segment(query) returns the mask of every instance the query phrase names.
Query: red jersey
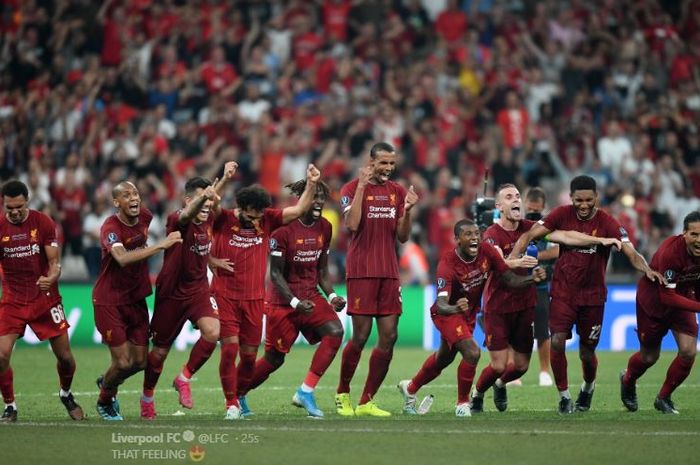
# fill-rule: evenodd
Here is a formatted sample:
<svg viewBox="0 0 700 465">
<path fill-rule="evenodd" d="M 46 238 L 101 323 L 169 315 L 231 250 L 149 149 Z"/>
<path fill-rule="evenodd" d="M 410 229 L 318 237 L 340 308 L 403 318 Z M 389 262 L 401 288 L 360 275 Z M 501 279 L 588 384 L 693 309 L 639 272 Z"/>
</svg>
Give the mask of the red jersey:
<svg viewBox="0 0 700 465">
<path fill-rule="evenodd" d="M 675 294 L 697 301 L 696 293 L 700 291 L 700 257 L 694 257 L 689 254 L 683 235 L 677 235 L 668 238 L 663 242 L 651 260 L 650 267 L 664 276 L 669 283 L 667 287 L 675 290 Z M 650 281 L 646 276 L 642 276 L 638 282 L 637 299 L 641 306 L 647 313 L 657 316 L 662 316 L 672 309 L 662 303 L 659 294 L 662 284 Z"/>
<path fill-rule="evenodd" d="M 536 307 L 537 297 L 536 287 L 532 286 L 521 288 L 513 288 L 508 286 L 497 276 L 492 276 L 486 286 L 484 304 L 484 311 L 491 313 L 510 313 Z M 507 257 L 520 236 L 531 229 L 535 222 L 523 218 L 519 223 L 516 230 L 510 231 L 503 228 L 500 224 L 496 223 L 488 227 L 484 233 L 484 241 L 492 245 L 497 246 L 503 251 L 503 255 Z M 528 269 L 521 268 L 511 270 L 518 275 L 528 275 Z"/>
<path fill-rule="evenodd" d="M 276 230 L 270 240 L 270 255 L 285 258 L 284 277 L 295 297 L 301 300 L 310 300 L 321 295 L 318 289 L 318 279 L 319 275 L 318 266 L 319 260 L 322 254 L 328 254 L 332 232 L 332 226 L 325 218 L 321 218 L 313 224 L 308 226 L 298 220 Z M 271 283 L 268 290 L 266 299 L 269 303 L 277 305 L 286 305 L 290 302 L 281 294 L 275 284 Z"/>
<path fill-rule="evenodd" d="M 208 292 L 209 286 L 207 278 L 208 256 L 211 249 L 213 220 L 211 215 L 206 222 L 197 224 L 193 221 L 181 225 L 178 221 L 180 210 L 169 215 L 167 219 L 166 234 L 176 231 L 180 231 L 183 242 L 172 246 L 165 251 L 164 262 L 156 281 L 156 294 L 171 299 L 186 300 L 203 292 Z"/>
<path fill-rule="evenodd" d="M 100 273 L 93 288 L 92 298 L 94 304 L 115 306 L 135 303 L 140 301 L 152 293 L 149 275 L 148 260 L 144 260 L 121 267 L 111 254 L 112 247 L 123 246 L 126 251 L 130 251 L 140 248 L 146 247 L 148 236 L 148 229 L 153 216 L 148 209 L 141 207 L 137 223 L 131 226 L 124 223 L 115 214 L 107 218 L 100 229 L 100 238 L 102 253 Z"/>
<path fill-rule="evenodd" d="M 233 210 L 223 210 L 214 223 L 215 243 L 213 255 L 218 258 L 229 259 L 233 264 L 233 273 L 221 269 L 217 270 L 212 282 L 212 289 L 215 293 L 232 299 L 243 300 L 253 300 L 264 299 L 265 289 L 265 276 L 268 262 L 269 240 L 273 231 L 283 225 L 282 210 L 275 208 L 266 208 L 259 229 L 251 228 L 243 228 Z"/>
<path fill-rule="evenodd" d="M 346 274 L 347 278 L 399 278 L 398 260 L 396 249 L 396 235 L 399 219 L 404 215 L 404 202 L 407 190 L 395 182 L 388 181 L 383 184 L 376 184 L 368 183 L 364 191 L 361 219 L 357 230 L 351 234 L 347 255 Z M 359 180 L 355 179 L 342 187 L 341 192 L 341 206 L 345 214 L 349 211 Z"/>
<path fill-rule="evenodd" d="M 476 257 L 470 261 L 466 261 L 459 256 L 456 249 L 446 252 L 439 261 L 437 268 L 437 297 L 446 296 L 449 305 L 455 305 L 458 299 L 465 297 L 469 300 L 469 315 L 478 313 L 481 303 L 482 293 L 488 278 L 493 270 L 500 274 L 509 270 L 508 266 L 495 248 L 486 242 L 482 242 L 480 246 Z M 437 302 L 430 307 L 431 315 L 437 315 Z"/>
<path fill-rule="evenodd" d="M 611 247 L 596 246 L 586 247 L 570 247 L 560 244 L 560 250 L 553 276 L 550 294 L 553 299 L 557 298 L 569 301 L 577 305 L 586 306 L 592 306 L 603 305 L 607 298 L 607 287 L 605 281 L 606 269 Z M 578 219 L 573 205 L 558 206 L 545 218 L 538 222 L 551 231 L 558 230 L 572 230 L 598 237 L 616 238 L 624 242 L 630 242 L 627 233 L 617 220 L 605 211 L 598 209 L 592 218 L 585 221 Z"/>
<path fill-rule="evenodd" d="M 4 215 L 0 221 L 0 258 L 3 270 L 2 303 L 27 304 L 39 297 L 40 290 L 36 283 L 40 276 L 46 276 L 49 270 L 48 260 L 44 247 L 58 247 L 56 228 L 54 221 L 43 213 L 30 209 L 27 217 L 21 224 L 13 224 Z M 48 293 L 48 297 L 59 299 L 58 286 L 55 282 Z"/>
</svg>

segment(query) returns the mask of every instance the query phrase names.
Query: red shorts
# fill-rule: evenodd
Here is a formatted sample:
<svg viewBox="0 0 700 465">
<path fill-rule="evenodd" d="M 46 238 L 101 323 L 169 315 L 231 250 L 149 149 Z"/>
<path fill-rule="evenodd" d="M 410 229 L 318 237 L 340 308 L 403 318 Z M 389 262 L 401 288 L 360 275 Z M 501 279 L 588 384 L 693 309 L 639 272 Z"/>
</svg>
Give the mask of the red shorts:
<svg viewBox="0 0 700 465">
<path fill-rule="evenodd" d="M 533 348 L 534 334 L 534 326 L 535 308 L 533 307 L 527 309 L 515 312 L 503 313 L 484 312 L 484 329 L 486 336 L 485 345 L 489 351 L 498 351 L 507 349 L 510 345 L 517 353 L 530 354 Z"/>
<path fill-rule="evenodd" d="M 39 340 L 50 339 L 67 332 L 69 325 L 66 319 L 61 299 L 53 297 L 49 299 L 45 295 L 41 294 L 35 301 L 28 303 L 20 303 L 6 302 L 0 303 L 0 336 L 11 334 L 16 334 L 22 337 L 28 324 Z"/>
<path fill-rule="evenodd" d="M 305 314 L 297 311 L 286 305 L 276 305 L 268 304 L 265 309 L 266 321 L 266 327 L 265 350 L 274 349 L 282 353 L 288 353 L 301 332 L 311 345 L 318 343 L 321 339 L 315 330 L 330 321 L 337 321 L 340 325 L 340 320 L 330 304 L 321 295 L 313 299 L 315 306 L 311 314 Z"/>
<path fill-rule="evenodd" d="M 550 317 L 549 324 L 551 334 L 560 333 L 566 333 L 569 339 L 572 335 L 572 329 L 575 323 L 577 330 L 580 340 L 580 344 L 584 344 L 594 349 L 599 343 L 602 326 L 604 310 L 604 305 L 586 306 L 575 305 L 565 301 L 553 297 L 550 304 Z"/>
<path fill-rule="evenodd" d="M 94 315 L 96 328 L 102 336 L 102 342 L 111 347 L 116 347 L 121 345 L 128 341 L 137 346 L 148 346 L 149 324 L 149 318 L 147 305 L 145 299 L 138 302 L 122 305 L 110 306 L 112 305 L 94 305 Z"/>
<path fill-rule="evenodd" d="M 400 315 L 402 311 L 400 279 L 386 278 L 351 278 L 347 280 L 347 292 L 348 300 L 347 315 L 354 315 L 383 316 L 386 315 Z"/>
<path fill-rule="evenodd" d="M 463 312 L 449 315 L 436 315 L 432 316 L 433 323 L 440 333 L 442 341 L 445 341 L 450 349 L 459 341 L 471 339 L 473 336 L 473 332 L 476 322 L 476 313 L 467 314 Z"/>
<path fill-rule="evenodd" d="M 663 338 L 669 330 L 687 334 L 696 338 L 698 337 L 698 323 L 695 313 L 681 310 L 671 310 L 664 312 L 662 316 L 651 315 L 646 312 L 643 305 L 638 300 L 636 308 L 638 338 L 642 346 L 652 348 L 659 348 Z"/>
<path fill-rule="evenodd" d="M 261 344 L 263 325 L 264 303 L 264 299 L 248 300 L 237 300 L 221 296 L 217 296 L 217 300 L 220 310 L 220 321 L 221 325 L 220 334 L 221 339 L 237 336 L 239 337 L 239 343 L 243 345 L 257 346 Z"/>
<path fill-rule="evenodd" d="M 219 318 L 217 301 L 207 292 L 198 294 L 186 300 L 182 300 L 156 296 L 154 313 L 150 325 L 151 337 L 154 345 L 163 348 L 169 348 L 178 336 L 187 320 L 195 325 L 198 320 L 204 317 Z"/>
</svg>

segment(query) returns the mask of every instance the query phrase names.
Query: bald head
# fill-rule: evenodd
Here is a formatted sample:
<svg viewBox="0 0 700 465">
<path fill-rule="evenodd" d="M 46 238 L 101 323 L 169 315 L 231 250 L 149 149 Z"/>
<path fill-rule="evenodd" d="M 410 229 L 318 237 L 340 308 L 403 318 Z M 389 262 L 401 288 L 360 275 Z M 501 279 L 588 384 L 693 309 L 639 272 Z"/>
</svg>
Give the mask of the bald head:
<svg viewBox="0 0 700 465">
<path fill-rule="evenodd" d="M 113 187 L 112 192 L 112 199 L 117 199 L 124 191 L 132 189 L 137 190 L 136 186 L 132 182 L 128 181 L 122 181 Z"/>
</svg>

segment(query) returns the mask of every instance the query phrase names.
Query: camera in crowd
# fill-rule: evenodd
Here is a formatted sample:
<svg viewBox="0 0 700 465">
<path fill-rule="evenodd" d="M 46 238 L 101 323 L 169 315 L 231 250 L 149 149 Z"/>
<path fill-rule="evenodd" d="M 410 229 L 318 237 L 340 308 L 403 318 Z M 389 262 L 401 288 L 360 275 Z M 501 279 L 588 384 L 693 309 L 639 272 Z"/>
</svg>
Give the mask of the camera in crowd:
<svg viewBox="0 0 700 465">
<path fill-rule="evenodd" d="M 476 223 L 480 230 L 484 230 L 494 222 L 494 219 L 498 219 L 498 211 L 495 207 L 495 199 L 491 197 L 479 197 L 471 204 L 471 214 L 473 219 Z"/>
</svg>

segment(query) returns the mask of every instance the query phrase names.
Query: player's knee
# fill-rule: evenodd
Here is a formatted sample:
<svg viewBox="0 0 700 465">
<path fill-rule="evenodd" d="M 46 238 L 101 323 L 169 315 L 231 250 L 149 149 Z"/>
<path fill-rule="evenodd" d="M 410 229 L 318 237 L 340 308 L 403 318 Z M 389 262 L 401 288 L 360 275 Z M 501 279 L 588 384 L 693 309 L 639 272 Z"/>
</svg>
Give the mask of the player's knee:
<svg viewBox="0 0 700 465">
<path fill-rule="evenodd" d="M 115 366 L 119 371 L 123 372 L 127 372 L 131 370 L 132 368 L 132 361 L 130 356 L 126 355 L 127 356 L 121 356 L 115 359 L 114 362 Z"/>
<path fill-rule="evenodd" d="M 265 359 L 272 365 L 276 368 L 278 368 L 282 366 L 285 360 L 285 354 L 275 350 L 272 350 L 265 352 Z"/>
<path fill-rule="evenodd" d="M 561 352 L 565 350 L 566 346 L 566 337 L 567 336 L 563 335 L 556 334 L 551 337 L 551 349 L 555 351 Z"/>
<path fill-rule="evenodd" d="M 56 358 L 58 363 L 62 366 L 68 368 L 75 366 L 75 361 L 71 351 L 69 350 L 63 350 L 56 353 Z"/>
<path fill-rule="evenodd" d="M 342 340 L 344 333 L 342 326 L 338 325 L 339 326 L 334 326 L 329 329 L 327 334 L 326 336 L 328 337 Z"/>
<path fill-rule="evenodd" d="M 697 349 L 694 347 L 688 347 L 690 348 L 681 349 L 678 354 L 686 363 L 690 363 L 690 364 L 694 363 L 696 357 Z"/>
<path fill-rule="evenodd" d="M 368 339 L 368 335 L 355 333 L 352 335 L 352 339 L 353 345 L 359 348 L 364 348 Z"/>
<path fill-rule="evenodd" d="M 469 347 L 463 355 L 464 360 L 468 363 L 473 365 L 477 365 L 480 358 L 481 352 L 478 346 L 474 345 L 474 347 Z"/>
<path fill-rule="evenodd" d="M 493 371 L 499 375 L 504 373 L 506 368 L 506 361 L 497 360 L 493 360 L 490 364 Z"/>
<path fill-rule="evenodd" d="M 3 372 L 9 367 L 10 363 L 11 350 L 9 351 L 0 350 L 0 371 Z"/>
</svg>

